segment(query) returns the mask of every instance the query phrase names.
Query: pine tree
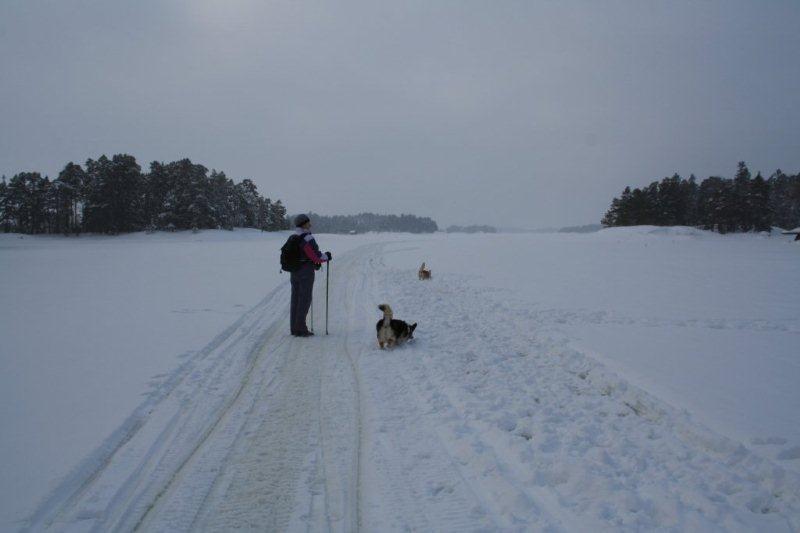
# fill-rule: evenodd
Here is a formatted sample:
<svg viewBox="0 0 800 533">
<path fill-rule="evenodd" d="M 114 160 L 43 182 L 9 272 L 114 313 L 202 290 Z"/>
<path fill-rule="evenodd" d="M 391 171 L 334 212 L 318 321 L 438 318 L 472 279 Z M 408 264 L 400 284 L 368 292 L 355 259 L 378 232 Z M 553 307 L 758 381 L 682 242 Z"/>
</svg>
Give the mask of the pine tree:
<svg viewBox="0 0 800 533">
<path fill-rule="evenodd" d="M 681 219 L 680 224 L 694 226 L 699 224 L 697 217 L 697 200 L 699 188 L 697 184 L 696 178 L 693 173 L 689 179 L 681 183 L 681 211 L 680 209 Z"/>
<path fill-rule="evenodd" d="M 623 191 L 620 198 L 620 208 L 617 221 L 617 225 L 622 226 L 628 226 L 633 224 L 632 209 L 632 189 L 628 186 Z"/>
<path fill-rule="evenodd" d="M 209 180 L 211 203 L 213 207 L 215 226 L 225 229 L 232 229 L 234 225 L 234 221 L 233 206 L 231 201 L 233 185 L 232 180 L 229 180 L 223 172 L 212 170 Z"/>
<path fill-rule="evenodd" d="M 614 198 L 602 221 L 603 225 L 610 225 L 666 224 L 693 225 L 723 233 L 739 231 L 770 231 L 773 224 L 786 229 L 800 226 L 800 174 L 791 177 L 778 170 L 766 181 L 759 172 L 753 179 L 745 162 L 739 162 L 735 178 L 729 179 L 711 176 L 698 185 L 694 174 L 686 181 L 676 174 L 641 189 L 626 187 L 620 198 Z"/>
<path fill-rule="evenodd" d="M 15 174 L 9 181 L 6 189 L 5 212 L 5 218 L 10 231 L 19 232 L 25 232 L 24 224 L 26 223 L 24 205 L 24 197 L 25 193 L 24 188 L 23 179 L 20 174 Z"/>
<path fill-rule="evenodd" d="M 4 233 L 9 233 L 11 230 L 11 221 L 9 207 L 9 196 L 7 183 L 5 174 L 0 180 L 0 227 L 2 227 Z"/>
<path fill-rule="evenodd" d="M 270 224 L 270 228 L 274 231 L 289 229 L 290 225 L 287 219 L 287 213 L 285 208 L 280 200 L 276 200 L 272 205 Z"/>
<path fill-rule="evenodd" d="M 770 189 L 770 199 L 769 203 L 773 218 L 773 223 L 777 226 L 786 229 L 791 229 L 800 226 L 800 174 L 794 176 L 786 175 L 779 169 L 769 178 L 768 182 Z"/>
<path fill-rule="evenodd" d="M 79 207 L 82 200 L 86 179 L 86 174 L 80 166 L 70 162 L 64 168 L 53 183 L 53 197 L 55 212 L 55 221 L 54 232 L 63 233 L 78 232 L 80 228 Z"/>
<path fill-rule="evenodd" d="M 236 186 L 236 190 L 239 212 L 239 227 L 248 227 L 250 228 L 257 227 L 258 207 L 258 200 L 259 196 L 256 185 L 249 179 L 245 179 Z"/>
<path fill-rule="evenodd" d="M 770 232 L 772 223 L 772 215 L 769 204 L 769 185 L 759 172 L 753 180 L 750 186 L 749 207 L 750 214 L 753 224 L 754 231 L 765 231 Z"/>
<path fill-rule="evenodd" d="M 621 225 L 619 224 L 621 205 L 621 200 L 615 197 L 613 199 L 610 207 L 601 221 L 602 226 L 611 227 Z"/>
<path fill-rule="evenodd" d="M 31 221 L 30 233 L 38 234 L 47 232 L 48 218 L 49 218 L 47 197 L 50 183 L 48 177 L 42 178 L 39 173 L 30 173 L 31 179 L 28 184 L 29 190 L 29 202 Z"/>
<path fill-rule="evenodd" d="M 796 227 L 800 226 L 800 172 L 791 178 L 788 194 L 789 207 L 790 227 Z"/>
<path fill-rule="evenodd" d="M 143 216 L 145 225 L 149 230 L 160 229 L 165 229 L 167 222 L 163 220 L 167 218 L 164 209 L 167 196 L 171 186 L 168 182 L 168 176 L 163 164 L 159 162 L 154 161 L 150 163 L 150 169 L 148 173 L 143 176 Z"/>
<path fill-rule="evenodd" d="M 45 228 L 46 233 L 62 233 L 63 215 L 61 211 L 60 199 L 62 192 L 58 186 L 57 179 L 51 182 L 48 176 L 45 176 L 44 182 L 45 216 L 46 221 Z"/>
<path fill-rule="evenodd" d="M 270 199 L 268 198 L 259 197 L 258 202 L 258 220 L 257 227 L 263 231 L 268 231 L 270 230 L 269 226 L 270 222 L 272 205 Z"/>
<path fill-rule="evenodd" d="M 22 172 L 13 176 L 7 185 L 6 194 L 6 217 L 9 222 L 9 227 L 22 233 L 41 233 L 47 230 L 47 193 L 49 186 L 49 179 L 43 178 L 36 172 Z"/>
<path fill-rule="evenodd" d="M 742 161 L 738 163 L 737 171 L 733 181 L 732 196 L 732 203 L 727 224 L 730 231 L 751 231 L 753 228 L 753 213 L 749 202 L 751 181 L 751 174 L 745 162 Z"/>
<path fill-rule="evenodd" d="M 652 224 L 671 226 L 685 224 L 685 216 L 683 212 L 683 203 L 681 187 L 682 178 L 677 174 L 672 175 L 674 176 L 662 180 L 658 187 L 658 192 L 656 201 L 658 214 Z"/>
<path fill-rule="evenodd" d="M 134 157 L 126 154 L 117 154 L 110 161 L 106 156 L 102 156 L 96 161 L 89 159 L 86 164 L 87 181 L 86 204 L 84 208 L 84 217 L 86 229 L 94 232 L 114 234 L 138 230 L 144 226 L 142 205 L 144 199 L 141 170 Z"/>
<path fill-rule="evenodd" d="M 210 199 L 210 188 L 207 177 L 207 170 L 204 166 L 197 164 L 192 164 L 190 160 L 186 159 L 179 162 L 177 166 L 180 173 L 179 183 L 181 188 L 179 196 L 180 212 L 180 222 L 179 227 L 183 229 L 200 228 L 212 228 L 217 225 L 213 215 L 213 210 Z"/>
<path fill-rule="evenodd" d="M 709 177 L 701 183 L 698 193 L 698 202 L 697 206 L 698 216 L 698 223 L 704 229 L 715 230 L 725 234 L 727 227 L 724 219 L 725 209 L 724 203 L 726 197 L 725 190 L 727 187 L 726 182 L 723 178 L 717 177 Z"/>
<path fill-rule="evenodd" d="M 104 155 L 95 160 L 87 160 L 85 172 L 79 165 L 69 162 L 54 181 L 35 172 L 24 172 L 16 175 L 7 183 L 4 176 L 0 185 L 0 226 L 5 232 L 18 231 L 29 233 L 87 231 L 110 233 L 134 231 L 144 228 L 171 229 L 253 227 L 268 229 L 283 229 L 287 227 L 285 209 L 280 200 L 273 202 L 260 196 L 255 183 L 247 178 L 237 185 L 222 172 L 213 171 L 209 177 L 207 169 L 186 159 L 166 164 L 157 162 L 151 163 L 149 173 L 143 175 L 135 159 L 131 155 L 119 154 L 109 159 Z"/>
</svg>

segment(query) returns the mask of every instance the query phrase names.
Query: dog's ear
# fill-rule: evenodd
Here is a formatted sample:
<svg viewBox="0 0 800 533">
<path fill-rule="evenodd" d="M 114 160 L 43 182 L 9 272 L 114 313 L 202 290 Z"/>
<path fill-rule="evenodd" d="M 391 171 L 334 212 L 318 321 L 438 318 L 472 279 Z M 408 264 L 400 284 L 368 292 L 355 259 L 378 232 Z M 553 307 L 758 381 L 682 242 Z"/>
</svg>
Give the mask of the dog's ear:
<svg viewBox="0 0 800 533">
<path fill-rule="evenodd" d="M 410 327 L 410 332 L 413 333 L 417 326 L 417 323 L 413 323 Z"/>
</svg>

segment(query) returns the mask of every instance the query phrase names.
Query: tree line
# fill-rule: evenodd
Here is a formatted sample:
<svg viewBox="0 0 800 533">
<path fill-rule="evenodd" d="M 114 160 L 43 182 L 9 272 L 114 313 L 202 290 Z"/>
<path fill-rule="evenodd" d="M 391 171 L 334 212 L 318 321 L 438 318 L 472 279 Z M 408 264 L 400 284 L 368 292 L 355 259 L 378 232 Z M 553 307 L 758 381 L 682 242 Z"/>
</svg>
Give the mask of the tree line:
<svg viewBox="0 0 800 533">
<path fill-rule="evenodd" d="M 448 233 L 497 233 L 497 229 L 495 227 L 487 225 L 472 225 L 464 226 L 452 225 L 447 227 L 445 231 Z"/>
<path fill-rule="evenodd" d="M 436 222 L 427 217 L 420 217 L 408 214 L 394 215 L 385 215 L 370 213 L 363 213 L 355 215 L 342 215 L 326 216 L 313 213 L 309 213 L 313 226 L 313 231 L 320 233 L 362 233 L 371 231 L 386 232 L 434 233 L 439 229 Z"/>
<path fill-rule="evenodd" d="M 619 198 L 614 198 L 602 221 L 603 226 L 657 225 L 662 226 L 681 225 L 694 226 L 723 233 L 757 231 L 771 231 L 772 225 L 787 229 L 800 226 L 800 174 L 788 175 L 779 170 L 765 180 L 759 171 L 753 178 L 745 162 L 740 162 L 734 179 L 711 176 L 698 184 L 694 174 L 687 180 L 677 174 L 652 183 L 646 187 L 633 189 L 626 187 Z"/>
<path fill-rule="evenodd" d="M 280 200 L 273 201 L 260 195 L 255 184 L 249 178 L 236 183 L 222 172 L 208 169 L 187 159 L 167 163 L 151 162 L 149 172 L 143 173 L 132 155 L 118 154 L 109 159 L 104 155 L 95 160 L 86 160 L 85 167 L 69 162 L 54 180 L 37 172 L 20 172 L 7 181 L 4 175 L 0 181 L 0 225 L 4 232 L 66 234 L 86 232 L 114 234 L 144 230 L 209 229 L 243 227 L 276 230 L 288 228 L 285 209 Z"/>
</svg>

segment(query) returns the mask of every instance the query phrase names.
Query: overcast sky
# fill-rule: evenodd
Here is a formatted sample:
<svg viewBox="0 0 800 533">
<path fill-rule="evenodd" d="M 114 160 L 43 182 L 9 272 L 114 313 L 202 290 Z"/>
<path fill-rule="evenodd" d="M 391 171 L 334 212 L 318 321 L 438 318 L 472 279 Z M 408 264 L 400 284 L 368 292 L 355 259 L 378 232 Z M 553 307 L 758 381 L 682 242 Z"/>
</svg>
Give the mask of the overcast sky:
<svg viewBox="0 0 800 533">
<path fill-rule="evenodd" d="M 131 153 L 146 171 L 151 160 L 170 161 L 186 157 L 237 179 L 251 177 L 265 196 L 283 199 L 291 212 L 310 211 L 333 214 L 373 211 L 430 215 L 442 225 L 476 223 L 523 227 L 557 226 L 598 222 L 611 200 L 626 184 L 643 185 L 672 173 L 732 176 L 738 160 L 746 160 L 753 171 L 800 171 L 800 1 L 655 2 L 413 1 L 375 2 L 154 1 L 1 0 L 0 5 L 0 175 L 33 169 L 54 177 L 67 161 L 83 162 L 102 154 Z"/>
</svg>

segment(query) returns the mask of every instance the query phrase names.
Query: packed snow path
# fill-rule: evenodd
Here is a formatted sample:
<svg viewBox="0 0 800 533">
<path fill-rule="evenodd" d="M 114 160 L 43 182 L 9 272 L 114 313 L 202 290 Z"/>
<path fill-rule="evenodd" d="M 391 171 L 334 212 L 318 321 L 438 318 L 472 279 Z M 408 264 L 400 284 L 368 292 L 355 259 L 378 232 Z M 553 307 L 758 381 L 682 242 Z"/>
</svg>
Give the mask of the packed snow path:
<svg viewBox="0 0 800 533">
<path fill-rule="evenodd" d="M 46 527 L 94 530 L 187 530 L 201 528 L 221 530 L 236 527 L 285 531 L 301 522 L 315 528 L 349 531 L 358 529 L 359 505 L 360 399 L 354 356 L 373 344 L 350 338 L 359 317 L 340 310 L 332 316 L 334 336 L 299 339 L 288 336 L 288 284 L 278 288 L 212 342 L 144 404 L 112 438 L 52 495 L 35 517 L 30 529 Z M 336 282 L 359 277 L 342 275 L 356 268 L 355 260 L 364 254 L 353 254 L 336 262 L 332 296 L 335 302 L 352 304 L 354 287 Z"/>
<path fill-rule="evenodd" d="M 266 530 L 271 531 L 324 531 L 611 530 L 626 529 L 791 531 L 800 528 L 800 484 L 796 475 L 752 454 L 741 445 L 707 431 L 678 411 L 633 387 L 552 336 L 550 320 L 493 298 L 489 291 L 467 290 L 457 276 L 438 277 L 429 283 L 418 283 L 413 272 L 392 270 L 386 266 L 393 247 L 372 243 L 336 259 L 332 266 L 330 336 L 323 336 L 324 274 L 316 278 L 316 338 L 296 339 L 287 334 L 288 283 L 276 289 L 170 377 L 106 442 L 54 491 L 31 519 L 29 530 L 112 531 Z M 417 341 L 404 348 L 383 352 L 376 349 L 373 326 L 382 301 L 391 303 L 399 317 L 420 321 Z"/>
</svg>

